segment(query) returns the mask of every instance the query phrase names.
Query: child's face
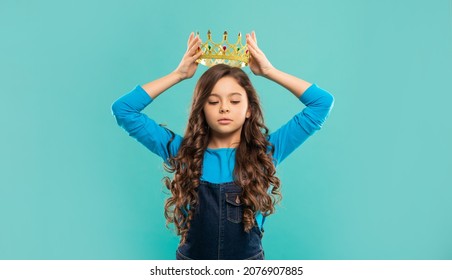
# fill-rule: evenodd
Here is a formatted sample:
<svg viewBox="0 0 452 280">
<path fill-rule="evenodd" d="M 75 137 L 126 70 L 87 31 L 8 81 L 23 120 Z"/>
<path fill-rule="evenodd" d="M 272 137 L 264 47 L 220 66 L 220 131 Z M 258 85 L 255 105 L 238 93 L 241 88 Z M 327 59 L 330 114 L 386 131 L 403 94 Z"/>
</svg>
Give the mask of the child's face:
<svg viewBox="0 0 452 280">
<path fill-rule="evenodd" d="M 220 79 L 215 85 L 204 107 L 204 111 L 207 122 L 214 136 L 240 137 L 241 130 L 246 118 L 250 117 L 250 111 L 248 107 L 248 99 L 245 89 L 239 85 L 235 78 L 227 76 Z"/>
</svg>

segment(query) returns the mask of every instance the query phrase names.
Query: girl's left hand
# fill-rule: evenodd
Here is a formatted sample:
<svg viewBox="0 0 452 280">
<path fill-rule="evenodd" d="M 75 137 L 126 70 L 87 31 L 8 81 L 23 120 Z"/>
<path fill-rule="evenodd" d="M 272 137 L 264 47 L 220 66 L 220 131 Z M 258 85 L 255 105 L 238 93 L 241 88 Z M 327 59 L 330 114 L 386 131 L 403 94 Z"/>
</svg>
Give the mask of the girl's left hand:
<svg viewBox="0 0 452 280">
<path fill-rule="evenodd" d="M 246 34 L 246 41 L 248 49 L 250 53 L 249 66 L 252 72 L 256 75 L 262 76 L 266 76 L 269 72 L 271 70 L 274 68 L 265 55 L 258 47 L 255 33 L 254 31 L 250 34 Z"/>
</svg>

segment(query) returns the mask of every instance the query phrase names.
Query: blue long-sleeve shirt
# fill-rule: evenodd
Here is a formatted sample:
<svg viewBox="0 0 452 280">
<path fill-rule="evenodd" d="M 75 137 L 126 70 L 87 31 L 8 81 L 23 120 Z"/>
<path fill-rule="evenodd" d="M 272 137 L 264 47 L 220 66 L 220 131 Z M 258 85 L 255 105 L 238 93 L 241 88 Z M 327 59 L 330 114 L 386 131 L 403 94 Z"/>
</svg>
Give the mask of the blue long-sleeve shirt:
<svg viewBox="0 0 452 280">
<path fill-rule="evenodd" d="M 269 142 L 274 145 L 273 161 L 276 167 L 279 164 L 308 138 L 321 128 L 329 114 L 334 102 L 333 96 L 328 92 L 320 88 L 316 84 L 312 84 L 302 95 L 299 99 L 306 107 L 280 128 L 269 135 Z M 167 145 L 172 136 L 170 132 L 156 123 L 141 111 L 154 100 L 138 85 L 131 91 L 121 97 L 112 104 L 112 111 L 118 124 L 128 132 L 130 136 L 134 138 L 166 162 L 169 156 Z M 233 181 L 233 173 L 235 162 L 235 148 L 223 148 L 215 149 L 207 148 L 204 154 L 201 180 L 213 183 L 224 183 Z M 183 137 L 176 133 L 169 147 L 171 155 L 176 155 L 181 144 Z M 264 221 L 262 215 L 258 214 L 256 218 L 261 229 Z"/>
</svg>

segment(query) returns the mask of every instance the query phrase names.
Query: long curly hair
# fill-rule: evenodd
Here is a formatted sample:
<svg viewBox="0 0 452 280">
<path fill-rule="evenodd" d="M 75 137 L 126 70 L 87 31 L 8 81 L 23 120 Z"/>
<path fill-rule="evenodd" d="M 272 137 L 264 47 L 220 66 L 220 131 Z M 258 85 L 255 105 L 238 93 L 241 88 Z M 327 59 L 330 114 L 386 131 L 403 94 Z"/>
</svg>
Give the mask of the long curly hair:
<svg viewBox="0 0 452 280">
<path fill-rule="evenodd" d="M 212 90 L 217 81 L 226 76 L 233 77 L 246 92 L 251 115 L 245 121 L 242 127 L 240 141 L 236 150 L 235 165 L 233 174 L 234 182 L 242 188 L 242 199 L 244 207 L 243 219 L 244 231 L 249 232 L 255 224 L 255 214 L 259 210 L 265 217 L 275 212 L 275 206 L 282 198 L 280 191 L 280 180 L 275 176 L 276 171 L 272 159 L 274 147 L 268 140 L 268 129 L 265 125 L 259 98 L 247 74 L 241 69 L 223 64 L 219 64 L 208 69 L 199 79 L 195 88 L 189 118 L 184 137 L 177 154 L 170 157 L 164 165 L 166 171 L 174 173 L 173 180 L 166 176 L 163 180 L 171 195 L 165 202 L 164 212 L 167 226 L 173 222 L 176 227 L 176 233 L 181 236 L 181 244 L 185 243 L 191 220 L 194 216 L 198 202 L 197 188 L 200 183 L 204 153 L 208 145 L 210 137 L 210 132 L 203 109 Z"/>
</svg>

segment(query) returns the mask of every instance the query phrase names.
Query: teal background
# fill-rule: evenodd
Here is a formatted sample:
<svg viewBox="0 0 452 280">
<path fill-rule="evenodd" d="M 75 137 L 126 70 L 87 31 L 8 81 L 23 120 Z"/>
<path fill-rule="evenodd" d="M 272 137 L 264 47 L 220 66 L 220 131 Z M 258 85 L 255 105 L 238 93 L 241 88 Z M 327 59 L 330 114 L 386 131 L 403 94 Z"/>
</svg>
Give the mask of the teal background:
<svg viewBox="0 0 452 280">
<path fill-rule="evenodd" d="M 166 197 L 161 180 L 165 174 L 160 159 L 147 150 L 118 127 L 111 113 L 111 103 L 138 84 L 143 84 L 167 74 L 175 69 L 185 51 L 187 38 L 191 31 L 200 31 L 203 39 L 208 29 L 212 30 L 214 40 L 219 40 L 223 31 L 228 30 L 233 39 L 238 32 L 247 33 L 255 29 L 260 46 L 275 67 L 319 85 L 334 94 L 337 102 L 325 126 L 278 167 L 284 198 L 276 214 L 267 219 L 264 243 L 267 259 L 452 259 L 452 128 L 450 110 L 452 99 L 452 6 L 451 1 L 260 1 L 86 1 L 2 1 L 0 5 L 0 116 L 1 134 L 0 157 L 0 259 L 172 259 L 179 239 L 165 227 L 163 204 Z M 143 112 L 183 135 L 190 99 L 196 81 L 206 68 L 201 65 L 194 78 L 176 85 Z M 268 127 L 273 131 L 288 120 L 304 106 L 280 86 L 253 74 L 246 68 L 260 94 Z"/>
</svg>

